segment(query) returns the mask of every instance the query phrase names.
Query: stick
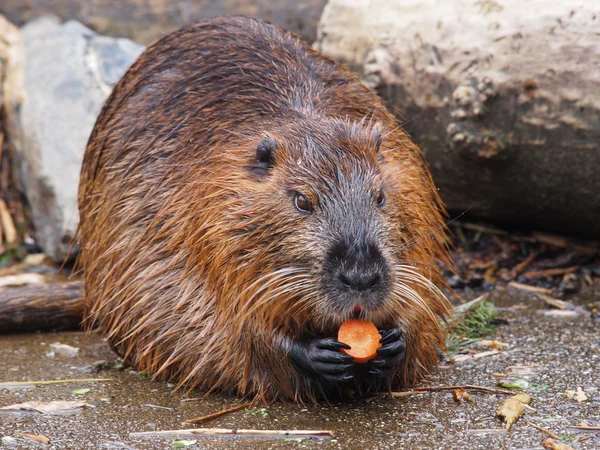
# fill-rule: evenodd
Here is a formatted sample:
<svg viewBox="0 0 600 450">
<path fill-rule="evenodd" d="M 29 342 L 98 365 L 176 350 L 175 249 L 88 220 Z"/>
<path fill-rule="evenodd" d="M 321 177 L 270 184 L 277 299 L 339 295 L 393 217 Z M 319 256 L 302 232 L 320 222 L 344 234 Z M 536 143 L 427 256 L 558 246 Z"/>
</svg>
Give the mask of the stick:
<svg viewBox="0 0 600 450">
<path fill-rule="evenodd" d="M 512 271 L 514 277 L 515 277 L 521 274 L 531 263 L 537 256 L 537 252 L 531 252 L 526 259 L 515 266 Z"/>
<path fill-rule="evenodd" d="M 392 392 L 391 394 L 393 398 L 398 398 L 409 397 L 409 396 L 425 394 L 428 393 L 425 391 L 406 391 L 402 392 Z"/>
<path fill-rule="evenodd" d="M 228 436 L 232 435 L 239 436 L 261 436 L 278 438 L 287 437 L 333 437 L 333 432 L 328 430 L 268 430 L 246 429 L 201 428 L 193 429 L 171 430 L 148 432 L 138 432 L 129 434 L 129 438 L 167 436 L 192 436 L 201 435 Z"/>
<path fill-rule="evenodd" d="M 575 242 L 562 236 L 548 234 L 537 232 L 532 233 L 532 235 L 537 242 L 543 243 L 557 247 L 562 248 L 572 247 L 576 250 L 588 253 L 597 251 L 600 247 L 600 243 L 596 241 L 585 241 L 581 244 Z"/>
<path fill-rule="evenodd" d="M 571 303 L 561 300 L 553 298 L 543 294 L 538 295 L 538 297 L 546 303 L 560 310 L 566 310 L 575 309 L 575 305 Z"/>
<path fill-rule="evenodd" d="M 7 382 L 0 382 L 0 388 L 7 387 L 16 386 L 39 385 L 47 385 L 65 383 L 88 382 L 95 382 L 112 381 L 112 379 L 106 378 L 88 378 L 86 379 L 76 379 L 56 380 L 34 381 Z"/>
<path fill-rule="evenodd" d="M 542 270 L 526 272 L 522 276 L 528 279 L 532 279 L 546 277 L 551 277 L 559 275 L 562 275 L 575 272 L 581 267 L 579 266 L 570 266 L 572 267 L 560 268 L 554 268 Z"/>
<path fill-rule="evenodd" d="M 567 426 L 566 428 L 582 430 L 589 431 L 600 431 L 600 426 Z"/>
<path fill-rule="evenodd" d="M 434 392 L 450 390 L 459 389 L 466 389 L 475 390 L 493 393 L 512 395 L 515 395 L 517 392 L 501 389 L 491 388 L 482 386 L 472 385 L 461 385 L 459 386 L 446 386 L 426 387 L 422 387 L 414 388 L 412 392 Z M 400 397 L 407 396 L 400 392 L 392 392 L 392 396 L 396 397 Z"/>
<path fill-rule="evenodd" d="M 0 199 L 0 221 L 1 221 L 4 234 L 5 241 L 9 244 L 16 242 L 17 238 L 17 232 L 12 218 L 5 202 L 3 199 Z"/>
<path fill-rule="evenodd" d="M 523 419 L 527 425 L 529 425 L 538 430 L 544 433 L 549 436 L 549 437 L 554 439 L 561 440 L 562 438 L 549 430 L 546 429 L 524 418 Z"/>
<path fill-rule="evenodd" d="M 213 413 L 203 416 L 187 420 L 185 420 L 185 423 L 196 424 L 201 422 L 205 422 L 220 417 L 229 413 L 237 411 L 244 408 L 252 406 L 255 402 L 250 402 L 238 405 L 237 405 L 230 408 L 226 409 Z"/>
<path fill-rule="evenodd" d="M 543 288 L 527 285 L 522 283 L 514 282 L 516 281 L 512 281 L 508 283 L 508 286 L 518 289 L 533 292 L 547 294 L 551 294 L 553 290 L 549 289 Z"/>
</svg>

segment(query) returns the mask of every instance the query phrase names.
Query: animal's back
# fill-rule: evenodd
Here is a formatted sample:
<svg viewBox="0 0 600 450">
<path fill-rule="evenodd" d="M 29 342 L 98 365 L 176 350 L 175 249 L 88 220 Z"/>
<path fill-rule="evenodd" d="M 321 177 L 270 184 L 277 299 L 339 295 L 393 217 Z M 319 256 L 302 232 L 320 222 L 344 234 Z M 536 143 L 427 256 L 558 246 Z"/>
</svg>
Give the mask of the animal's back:
<svg viewBox="0 0 600 450">
<path fill-rule="evenodd" d="M 378 97 L 358 82 L 358 78 L 317 53 L 298 37 L 267 23 L 242 17 L 234 17 L 201 22 L 172 33 L 147 49 L 118 84 L 104 107 L 90 141 L 95 145 L 86 153 L 81 188 L 89 187 L 87 166 L 93 164 L 100 168 L 126 156 L 129 142 L 134 141 L 140 133 L 155 133 L 156 143 L 178 138 L 187 129 L 194 127 L 196 136 L 202 139 L 202 148 L 213 150 L 212 143 L 223 144 L 236 138 L 236 132 L 256 134 L 278 123 L 278 117 L 321 115 L 359 120 L 371 114 L 373 120 L 387 114 Z M 121 145 L 112 147 L 97 130 L 110 128 L 110 135 L 116 135 L 114 126 L 125 130 Z M 159 149 L 164 156 L 169 151 L 166 147 Z M 190 152 L 196 147 L 191 141 Z"/>
</svg>

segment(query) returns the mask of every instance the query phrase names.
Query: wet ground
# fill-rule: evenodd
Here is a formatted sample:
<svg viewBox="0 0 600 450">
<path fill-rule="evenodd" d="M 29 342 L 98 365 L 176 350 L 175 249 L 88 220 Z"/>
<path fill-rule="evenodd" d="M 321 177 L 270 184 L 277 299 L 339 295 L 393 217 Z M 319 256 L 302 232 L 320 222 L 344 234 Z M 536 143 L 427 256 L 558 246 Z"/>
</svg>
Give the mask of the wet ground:
<svg viewBox="0 0 600 450">
<path fill-rule="evenodd" d="M 343 404 L 305 407 L 289 404 L 261 405 L 237 411 L 198 426 L 182 424 L 184 420 L 219 411 L 239 403 L 234 397 L 214 395 L 195 401 L 185 401 L 200 394 L 175 392 L 166 383 L 155 381 L 129 369 L 106 369 L 94 375 L 87 367 L 101 360 L 115 361 L 114 355 L 98 335 L 85 336 L 79 332 L 0 336 L 0 382 L 103 377 L 112 381 L 74 383 L 0 390 L 0 407 L 28 401 L 85 400 L 89 407 L 69 414 L 0 413 L 0 437 L 14 437 L 16 442 L 3 444 L 8 448 L 45 448 L 68 449 L 105 448 L 170 449 L 178 437 L 133 438 L 130 433 L 198 427 L 331 430 L 334 438 L 297 440 L 247 437 L 181 437 L 197 443 L 186 448 L 270 448 L 379 449 L 389 448 L 436 449 L 541 449 L 545 435 L 521 419 L 507 432 L 495 415 L 496 408 L 509 396 L 468 390 L 472 402 L 455 402 L 451 392 L 430 392 L 399 399 L 379 399 Z M 581 449 L 600 449 L 600 432 L 580 432 L 566 427 L 582 424 L 600 427 L 600 321 L 587 313 L 565 316 L 547 315 L 548 307 L 533 294 L 509 290 L 492 292 L 491 300 L 500 310 L 499 317 L 507 323 L 498 327 L 495 340 L 509 344 L 499 354 L 461 362 L 443 363 L 423 386 L 474 385 L 497 387 L 498 374 L 510 371 L 512 366 L 528 366 L 519 378 L 528 380 L 533 410 L 526 411 L 525 418 L 563 438 L 560 442 Z M 600 306 L 600 291 L 590 288 L 571 301 L 590 309 Z M 50 345 L 57 342 L 80 348 L 78 356 L 70 357 L 53 352 Z M 576 391 L 579 386 L 589 399 L 580 403 L 565 396 L 565 390 Z M 42 435 L 50 439 L 49 446 L 28 440 L 18 433 Z M 476 292 L 462 295 L 467 299 L 476 297 Z M 90 389 L 77 396 L 73 391 Z"/>
</svg>

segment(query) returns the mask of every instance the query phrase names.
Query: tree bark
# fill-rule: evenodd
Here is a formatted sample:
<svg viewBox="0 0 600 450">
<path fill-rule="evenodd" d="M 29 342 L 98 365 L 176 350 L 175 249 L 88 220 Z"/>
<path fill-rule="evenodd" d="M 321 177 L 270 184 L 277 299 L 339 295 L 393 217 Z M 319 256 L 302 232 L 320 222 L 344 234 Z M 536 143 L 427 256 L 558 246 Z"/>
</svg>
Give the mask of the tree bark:
<svg viewBox="0 0 600 450">
<path fill-rule="evenodd" d="M 329 0 L 319 26 L 316 48 L 334 59 L 348 64 L 362 75 L 364 82 L 376 90 L 402 118 L 407 129 L 424 152 L 442 197 L 454 216 L 469 209 L 467 216 L 511 226 L 546 230 L 594 238 L 600 236 L 600 31 L 600 4 L 594 0 L 555 2 L 549 0 L 464 2 L 460 0 L 427 0 L 416 2 L 380 0 Z"/>
<path fill-rule="evenodd" d="M 135 41 L 147 45 L 171 31 L 188 23 L 221 15 L 246 15 L 270 21 L 300 35 L 310 42 L 314 41 L 318 22 L 326 0 L 280 0 L 275 2 L 270 0 L 90 0 L 1 0 L 0 5 L 0 13 L 19 26 L 36 17 L 46 14 L 55 14 L 63 20 L 78 20 L 101 34 L 129 37 Z"/>
<path fill-rule="evenodd" d="M 53 329 L 54 330 L 66 330 L 79 329 L 83 315 L 83 281 L 59 283 L 43 286 L 16 288 L 0 288 L 0 334 Z"/>
</svg>

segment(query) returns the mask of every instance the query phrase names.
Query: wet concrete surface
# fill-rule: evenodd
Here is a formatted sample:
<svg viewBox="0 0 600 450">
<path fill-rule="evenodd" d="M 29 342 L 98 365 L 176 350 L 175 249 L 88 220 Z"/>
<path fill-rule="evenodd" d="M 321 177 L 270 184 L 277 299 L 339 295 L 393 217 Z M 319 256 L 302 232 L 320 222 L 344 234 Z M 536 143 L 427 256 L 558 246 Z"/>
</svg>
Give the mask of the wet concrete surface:
<svg viewBox="0 0 600 450">
<path fill-rule="evenodd" d="M 196 427 L 181 423 L 185 420 L 218 411 L 240 402 L 232 396 L 216 395 L 194 401 L 184 401 L 191 397 L 200 397 L 199 393 L 174 392 L 166 383 L 152 380 L 129 369 L 109 369 L 93 375 L 86 368 L 100 360 L 115 361 L 115 356 L 99 335 L 73 332 L 0 336 L 0 382 L 100 377 L 113 379 L 107 382 L 91 382 L 38 386 L 34 388 L 0 389 L 0 407 L 28 401 L 83 400 L 92 406 L 75 413 L 58 415 L 32 413 L 0 413 L 0 436 L 17 438 L 12 448 L 26 449 L 31 448 L 73 449 L 102 448 L 168 449 L 177 438 L 131 438 L 130 433 Z M 397 399 L 381 399 L 320 406 L 303 406 L 288 404 L 262 405 L 231 413 L 198 427 L 332 430 L 334 438 L 295 440 L 231 437 L 184 437 L 197 443 L 187 448 L 225 449 L 229 448 L 418 449 L 541 449 L 544 434 L 520 420 L 507 432 L 495 415 L 496 409 L 507 395 L 482 393 L 471 390 L 472 402 L 457 403 L 450 392 L 433 392 Z M 495 339 L 511 345 L 497 355 L 456 363 L 444 362 L 422 386 L 463 385 L 469 384 L 495 387 L 498 379 L 492 374 L 506 372 L 510 366 L 530 366 L 535 375 L 523 376 L 531 385 L 525 391 L 533 397 L 532 407 L 536 410 L 526 412 L 527 419 L 565 438 L 564 442 L 578 449 L 600 449 L 600 433 L 578 432 L 567 427 L 584 422 L 591 426 L 600 426 L 600 321 L 586 314 L 573 317 L 558 317 L 541 314 L 549 309 L 532 294 L 516 292 L 494 292 L 490 300 L 500 308 L 500 317 L 509 323 L 498 327 Z M 51 355 L 50 345 L 57 342 L 81 348 L 77 357 Z M 600 292 L 591 290 L 572 301 L 587 307 L 600 304 Z M 563 392 L 581 387 L 589 399 L 583 403 L 566 397 Z M 48 446 L 26 440 L 18 432 L 46 436 L 52 441 Z M 86 395 L 74 396 L 73 390 L 90 388 Z M 474 298 L 477 293 L 462 295 L 466 299 Z"/>
</svg>

